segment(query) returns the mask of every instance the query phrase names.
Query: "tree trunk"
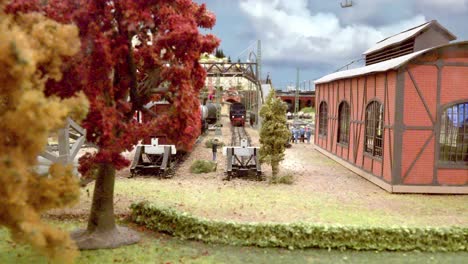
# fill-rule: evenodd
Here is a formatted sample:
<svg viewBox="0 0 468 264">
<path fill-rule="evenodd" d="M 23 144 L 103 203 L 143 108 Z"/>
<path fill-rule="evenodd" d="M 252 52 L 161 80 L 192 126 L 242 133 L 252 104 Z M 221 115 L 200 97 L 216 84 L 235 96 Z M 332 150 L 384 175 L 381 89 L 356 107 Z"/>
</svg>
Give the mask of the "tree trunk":
<svg viewBox="0 0 468 264">
<path fill-rule="evenodd" d="M 114 248 L 124 245 L 127 245 L 137 243 L 140 239 L 138 234 L 134 231 L 124 227 L 119 227 L 115 224 L 115 220 L 113 204 L 115 176 L 115 169 L 113 164 L 106 163 L 102 164 L 98 164 L 98 174 L 96 180 L 94 189 L 92 205 L 87 228 L 86 230 L 79 230 L 72 233 L 71 235 L 80 249 L 91 249 Z"/>
<path fill-rule="evenodd" d="M 272 171 L 272 181 L 275 181 L 277 178 L 277 176 L 279 172 L 279 162 L 273 162 L 271 163 Z"/>
<path fill-rule="evenodd" d="M 99 167 L 94 189 L 91 211 L 88 221 L 87 232 L 105 232 L 116 228 L 113 203 L 115 176 L 115 167 L 111 164 L 100 164 Z"/>
</svg>

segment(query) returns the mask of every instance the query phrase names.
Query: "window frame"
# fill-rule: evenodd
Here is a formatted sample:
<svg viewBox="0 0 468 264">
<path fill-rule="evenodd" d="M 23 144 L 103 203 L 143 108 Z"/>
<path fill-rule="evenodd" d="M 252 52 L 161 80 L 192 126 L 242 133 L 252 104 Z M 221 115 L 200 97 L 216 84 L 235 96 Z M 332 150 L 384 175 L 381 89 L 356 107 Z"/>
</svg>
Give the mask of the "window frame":
<svg viewBox="0 0 468 264">
<path fill-rule="evenodd" d="M 437 147 L 438 154 L 437 161 L 438 167 L 443 168 L 459 168 L 464 169 L 468 168 L 468 103 L 468 99 L 461 99 L 441 106 L 440 118 L 440 122 L 438 130 Z M 465 107 L 462 120 L 465 120 L 462 122 L 463 132 L 463 136 L 461 140 L 461 160 L 457 161 L 458 155 L 458 139 L 460 131 L 456 131 L 457 135 L 456 136 L 457 138 L 455 144 L 457 145 L 455 148 L 455 162 L 447 159 L 442 160 L 441 158 L 445 155 L 446 152 L 441 150 L 442 146 L 441 142 L 443 134 L 444 136 L 448 133 L 441 133 L 444 131 L 448 131 L 447 125 L 444 126 L 444 120 L 446 120 L 445 116 L 448 109 L 452 109 L 457 108 L 458 111 L 461 104 Z M 447 136 L 444 139 L 444 146 L 447 142 Z M 467 152 L 463 153 L 463 148 L 467 148 Z M 457 110 L 457 121 L 460 115 Z M 449 151 L 448 155 L 453 155 L 453 152 Z M 451 137 L 449 144 L 452 144 L 452 139 Z M 449 134 L 449 138 L 453 135 Z M 460 130 L 461 126 L 457 129 Z M 453 129 L 449 132 L 452 133 Z"/>
<path fill-rule="evenodd" d="M 384 109 L 383 105 L 380 101 L 376 99 L 372 99 L 366 106 L 365 111 L 364 144 L 364 153 L 368 155 L 373 158 L 379 159 L 383 159 L 383 145 L 384 123 Z M 379 106 L 372 109 L 376 112 L 372 115 L 374 119 L 369 120 L 368 110 L 373 104 L 377 104 Z M 369 147 L 369 140 L 373 141 L 371 147 Z M 371 130 L 371 134 L 367 133 Z M 380 132 L 380 138 L 379 135 L 379 130 Z M 379 111 L 375 111 L 377 109 Z"/>
<path fill-rule="evenodd" d="M 321 101 L 319 105 L 319 124 L 318 135 L 321 137 L 326 137 L 328 134 L 328 103 L 325 101 Z M 322 107 L 323 104 L 325 107 L 325 114 L 323 114 Z"/>
<path fill-rule="evenodd" d="M 342 100 L 344 101 L 341 101 L 338 107 L 338 124 L 337 139 L 337 143 L 347 146 L 349 145 L 350 133 L 351 110 L 350 105 L 346 100 Z M 343 120 L 343 116 L 342 112 L 345 105 L 347 109 L 345 120 Z M 346 129 L 344 129 L 344 134 L 342 126 L 346 121 Z"/>
</svg>

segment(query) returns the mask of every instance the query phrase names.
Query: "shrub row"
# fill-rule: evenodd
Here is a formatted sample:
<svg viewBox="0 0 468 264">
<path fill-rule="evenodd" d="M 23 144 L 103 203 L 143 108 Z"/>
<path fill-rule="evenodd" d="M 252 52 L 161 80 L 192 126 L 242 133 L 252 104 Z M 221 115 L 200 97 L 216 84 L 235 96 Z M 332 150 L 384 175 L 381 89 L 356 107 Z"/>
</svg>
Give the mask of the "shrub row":
<svg viewBox="0 0 468 264">
<path fill-rule="evenodd" d="M 372 227 L 329 225 L 323 225 L 304 223 L 281 224 L 277 223 L 243 223 L 214 221 L 198 218 L 186 213 L 166 208 L 160 208 L 145 202 L 131 205 L 132 212 L 131 219 L 136 223 L 155 231 L 165 232 L 184 239 L 193 239 L 208 242 L 221 243 L 233 245 L 268 247 L 282 247 L 291 249 L 298 248 L 313 248 L 368 250 L 376 250 L 407 251 L 411 250 L 430 251 L 467 251 L 468 227 L 451 227 L 437 228 L 431 227 L 419 228 L 397 227 Z"/>
</svg>

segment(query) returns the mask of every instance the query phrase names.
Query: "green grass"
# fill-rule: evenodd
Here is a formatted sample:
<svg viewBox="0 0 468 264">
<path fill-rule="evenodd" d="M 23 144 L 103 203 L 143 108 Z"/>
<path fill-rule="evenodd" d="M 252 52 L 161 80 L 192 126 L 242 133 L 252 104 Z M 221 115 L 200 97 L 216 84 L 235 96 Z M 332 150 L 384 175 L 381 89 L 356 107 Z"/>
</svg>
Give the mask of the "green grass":
<svg viewBox="0 0 468 264">
<path fill-rule="evenodd" d="M 286 174 L 277 176 L 277 178 L 275 179 L 271 179 L 270 183 L 271 182 L 273 184 L 285 184 L 290 185 L 294 183 L 294 176 L 292 174 L 288 173 Z"/>
<path fill-rule="evenodd" d="M 196 183 L 180 181 L 161 181 L 135 178 L 137 179 L 119 179 L 116 183 L 116 201 L 124 197 L 130 197 L 131 202 L 146 200 L 164 207 L 170 207 L 183 211 L 189 212 L 197 216 L 217 220 L 288 222 L 299 221 L 317 223 L 326 223 L 350 225 L 385 226 L 401 225 L 412 226 L 447 226 L 456 225 L 467 226 L 466 196 L 401 195 L 383 194 L 390 204 L 394 205 L 390 212 L 377 206 L 372 206 L 372 197 L 365 197 L 351 190 L 342 190 L 349 193 L 347 201 L 340 201 L 332 194 L 327 193 L 311 192 L 300 188 L 297 184 L 289 185 L 270 185 L 266 183 L 253 183 L 249 185 L 226 184 L 202 183 Z"/>
<path fill-rule="evenodd" d="M 97 263 L 101 264 L 110 263 L 320 263 L 378 263 L 382 264 L 393 263 L 441 263 L 460 264 L 465 263 L 468 258 L 468 252 L 446 253 L 394 252 L 357 251 L 319 250 L 312 249 L 304 250 L 289 250 L 273 248 L 239 247 L 211 244 L 181 240 L 157 233 L 147 232 L 140 243 L 116 249 L 103 250 L 83 251 L 77 260 L 76 264 L 87 263 Z M 11 242 L 8 233 L 5 229 L 0 229 L 0 263 L 5 264 L 11 263 L 18 264 L 46 264 L 47 260 L 33 251 L 28 247 Z M 53 222 L 68 230 L 72 230 L 83 223 L 69 222 Z"/>
<path fill-rule="evenodd" d="M 172 207 L 191 212 L 195 215 L 222 220 L 228 220 L 232 217 L 252 216 L 260 220 L 275 219 L 282 222 L 286 222 L 290 219 L 300 218 L 311 221 L 336 222 L 355 224 L 362 222 L 360 213 L 351 211 L 343 214 L 339 212 L 335 206 L 320 207 L 319 204 L 328 204 L 329 197 L 303 194 L 306 196 L 291 195 L 291 189 L 284 185 L 276 186 L 265 186 L 253 185 L 240 187 L 236 186 L 225 187 L 221 190 L 215 185 L 192 186 L 188 185 L 174 185 L 168 182 L 158 182 L 154 184 L 147 182 L 125 182 L 116 186 L 117 192 L 132 193 L 129 195 L 134 195 L 139 192 L 142 198 L 166 207 Z"/>
</svg>

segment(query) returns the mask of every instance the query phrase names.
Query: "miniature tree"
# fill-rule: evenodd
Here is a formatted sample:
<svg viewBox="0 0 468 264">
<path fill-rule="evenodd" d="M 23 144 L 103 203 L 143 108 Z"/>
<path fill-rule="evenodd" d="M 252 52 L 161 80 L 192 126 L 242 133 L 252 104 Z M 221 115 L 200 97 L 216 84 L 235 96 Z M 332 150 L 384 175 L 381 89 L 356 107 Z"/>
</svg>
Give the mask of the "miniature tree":
<svg viewBox="0 0 468 264">
<path fill-rule="evenodd" d="M 217 49 L 216 49 L 215 53 L 215 57 L 221 59 L 226 57 L 223 50 L 219 48 Z"/>
<path fill-rule="evenodd" d="M 77 27 L 70 25 L 62 25 L 39 14 L 9 15 L 4 13 L 5 1 L 0 0 L 0 63 L 0 142 L 0 195 L 1 199 L 0 214 L 0 226 L 8 227 L 14 240 L 31 244 L 34 248 L 56 261 L 65 262 L 72 259 L 77 254 L 75 245 L 66 232 L 57 229 L 41 221 L 41 213 L 49 209 L 62 207 L 77 201 L 79 197 L 79 186 L 71 168 L 57 164 L 50 166 L 49 175 L 44 176 L 36 174 L 37 157 L 47 144 L 49 133 L 63 126 L 68 115 L 73 114 L 75 119 L 85 117 L 87 100 L 83 94 L 64 100 L 54 97 L 47 97 L 44 92 L 45 82 L 52 79 L 57 81 L 62 78 L 61 67 L 64 58 L 78 52 L 80 47 Z"/>
<path fill-rule="evenodd" d="M 275 91 L 272 88 L 265 103 L 260 110 L 260 115 L 263 119 L 262 126 L 260 132 L 260 141 L 261 145 L 260 152 L 260 162 L 270 164 L 272 168 L 272 181 L 276 180 L 276 178 L 279 172 L 279 164 L 284 158 L 285 145 L 288 141 L 290 137 L 290 133 L 287 127 L 286 113 L 287 105 L 276 97 Z"/>
<path fill-rule="evenodd" d="M 200 34 L 197 27 L 210 28 L 215 24 L 214 15 L 207 11 L 205 5 L 199 5 L 189 0 L 164 0 L 144 1 L 122 0 L 17 0 L 9 6 L 9 12 L 23 12 L 40 11 L 59 21 L 76 23 L 79 27 L 82 46 L 81 53 L 69 61 L 64 73 L 65 78 L 60 82 L 48 82 L 47 93 L 66 97 L 78 90 L 82 90 L 90 100 L 90 112 L 82 124 L 87 130 L 87 139 L 98 147 L 98 152 L 86 155 L 80 159 L 80 172 L 86 177 L 96 176 L 96 180 L 90 216 L 87 229 L 72 234 L 81 249 L 108 248 L 134 243 L 139 240 L 137 234 L 125 228 L 116 226 L 113 207 L 115 171 L 128 166 L 129 162 L 121 153 L 126 150 L 130 150 L 143 138 L 163 133 L 180 148 L 190 150 L 199 134 L 200 118 L 198 94 L 204 83 L 206 73 L 198 61 L 202 52 L 212 52 L 220 42 L 213 36 Z M 144 107 L 149 101 L 163 98 L 170 102 L 172 109 L 166 113 L 157 115 Z M 134 122 L 133 117 L 135 111 L 142 111 L 156 118 L 152 121 L 141 124 Z"/>
</svg>

